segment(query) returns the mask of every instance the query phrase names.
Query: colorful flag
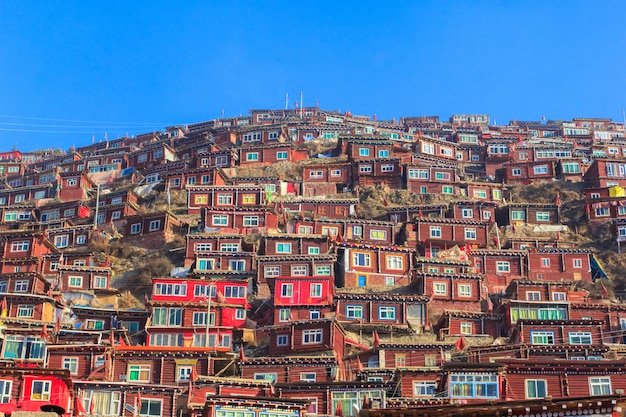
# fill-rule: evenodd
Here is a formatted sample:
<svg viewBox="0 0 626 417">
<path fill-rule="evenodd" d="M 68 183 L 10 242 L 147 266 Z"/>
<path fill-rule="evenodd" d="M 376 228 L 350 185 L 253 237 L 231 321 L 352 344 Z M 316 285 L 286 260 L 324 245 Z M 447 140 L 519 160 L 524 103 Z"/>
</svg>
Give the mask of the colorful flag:
<svg viewBox="0 0 626 417">
<path fill-rule="evenodd" d="M 604 283 L 601 283 L 601 292 L 602 298 L 609 297 L 609 293 L 608 289 L 604 286 Z"/>
<path fill-rule="evenodd" d="M 81 205 L 78 212 L 79 217 L 84 218 L 88 217 L 91 215 L 91 211 L 87 206 Z"/>
<path fill-rule="evenodd" d="M 0 317 L 7 317 L 8 313 L 8 308 L 6 296 L 4 298 L 3 296 L 2 302 L 0 308 Z"/>
<path fill-rule="evenodd" d="M 374 331 L 373 342 L 373 346 L 374 348 L 378 348 L 380 345 L 380 339 L 377 331 Z"/>
<path fill-rule="evenodd" d="M 463 336 L 462 336 L 457 340 L 456 345 L 457 350 L 462 351 L 464 351 L 467 345 Z"/>
<path fill-rule="evenodd" d="M 45 341 L 48 337 L 47 325 L 44 323 L 42 329 L 41 328 L 41 332 L 40 336 L 42 340 L 43 338 Z"/>
<path fill-rule="evenodd" d="M 245 355 L 244 348 L 242 345 L 239 350 L 239 359 L 242 363 L 243 362 L 246 360 Z"/>
</svg>

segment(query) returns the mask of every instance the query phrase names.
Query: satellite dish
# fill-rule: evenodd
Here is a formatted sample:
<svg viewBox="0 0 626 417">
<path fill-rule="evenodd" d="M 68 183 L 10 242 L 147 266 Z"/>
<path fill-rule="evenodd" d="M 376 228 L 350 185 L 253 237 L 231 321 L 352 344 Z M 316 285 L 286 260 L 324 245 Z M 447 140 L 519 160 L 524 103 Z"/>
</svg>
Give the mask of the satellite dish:
<svg viewBox="0 0 626 417">
<path fill-rule="evenodd" d="M 62 415 L 66 413 L 66 410 L 62 407 L 57 405 L 51 404 L 46 404 L 41 406 L 40 407 L 41 411 L 46 412 L 51 412 L 55 413 L 59 415 Z"/>
</svg>

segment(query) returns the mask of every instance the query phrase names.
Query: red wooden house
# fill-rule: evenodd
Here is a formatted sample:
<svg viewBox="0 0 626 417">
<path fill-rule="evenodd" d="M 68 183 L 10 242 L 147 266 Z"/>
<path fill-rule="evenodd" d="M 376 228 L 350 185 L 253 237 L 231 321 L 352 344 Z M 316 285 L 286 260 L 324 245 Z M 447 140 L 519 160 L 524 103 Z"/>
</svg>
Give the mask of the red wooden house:
<svg viewBox="0 0 626 417">
<path fill-rule="evenodd" d="M 353 186 L 365 187 L 370 186 L 380 185 L 395 189 L 403 188 L 402 172 L 401 159 L 397 158 L 390 158 L 380 159 L 371 159 L 357 160 L 353 162 L 353 171 L 352 175 L 353 181 Z"/>
<path fill-rule="evenodd" d="M 127 163 L 128 167 L 133 167 L 138 169 L 159 164 L 163 164 L 169 161 L 173 161 L 177 159 L 176 151 L 166 143 L 160 142 L 139 149 L 128 154 L 127 155 Z"/>
<path fill-rule="evenodd" d="M 556 161 L 544 160 L 540 161 L 521 163 L 509 163 L 503 165 L 502 172 L 499 171 L 495 179 L 511 185 L 518 184 L 526 184 L 552 181 L 552 179 L 556 177 Z"/>
<path fill-rule="evenodd" d="M 147 329 L 148 337 L 146 344 L 150 346 L 211 347 L 224 351 L 232 351 L 233 329 L 243 327 L 246 319 L 248 281 L 222 279 L 218 282 L 205 279 L 189 278 L 184 279 L 174 278 L 155 278 L 153 284 L 153 294 L 149 304 L 152 309 L 151 326 Z"/>
<path fill-rule="evenodd" d="M 318 198 L 314 199 L 308 198 L 294 198 L 281 201 L 280 208 L 288 213 L 299 213 L 301 218 L 305 217 L 337 219 L 345 219 L 356 214 L 358 206 L 359 200 L 354 198 L 332 198 L 334 199 Z M 318 232 L 313 232 L 317 234 Z"/>
<path fill-rule="evenodd" d="M 420 204 L 420 205 L 397 207 L 390 207 L 386 210 L 387 214 L 388 220 L 395 223 L 400 222 L 406 222 L 418 217 L 446 217 L 448 210 L 448 204 Z"/>
<path fill-rule="evenodd" d="M 460 194 L 459 178 L 457 173 L 457 169 L 455 165 L 446 165 L 432 161 L 424 161 L 405 165 L 404 170 L 406 185 L 406 189 L 418 194 L 435 194 L 456 195 Z"/>
<path fill-rule="evenodd" d="M 301 356 L 291 357 L 288 356 L 284 357 L 272 357 L 246 358 L 238 363 L 243 378 L 275 384 L 276 383 L 322 382 L 334 382 L 337 378 L 337 369 L 340 365 L 340 361 L 334 356 Z"/>
<path fill-rule="evenodd" d="M 446 310 L 439 318 L 439 321 L 433 325 L 433 331 L 444 341 L 446 336 L 466 336 L 487 335 L 491 336 L 494 340 L 500 337 L 500 324 L 502 316 L 498 314 L 479 312 Z"/>
<path fill-rule="evenodd" d="M 489 221 L 493 218 L 495 222 L 495 215 L 497 204 L 495 203 L 479 201 L 457 201 L 452 203 L 451 204 L 451 218 L 458 219 L 467 219 L 479 221 Z"/>
<path fill-rule="evenodd" d="M 84 226 L 71 226 L 58 229 L 46 229 L 45 234 L 46 239 L 48 239 L 52 245 L 61 250 L 67 248 L 76 249 L 87 248 L 91 240 L 93 233 L 93 227 L 89 224 Z"/>
<path fill-rule="evenodd" d="M 48 184 L 25 186 L 14 188 L 0 189 L 0 206 L 9 205 L 17 205 L 47 198 L 54 198 L 56 194 L 56 185 L 49 183 Z"/>
<path fill-rule="evenodd" d="M 34 205 L 13 205 L 11 206 L 0 206 L 0 228 L 4 230 L 18 228 L 25 228 L 27 224 L 36 222 L 37 218 L 36 210 Z"/>
<path fill-rule="evenodd" d="M 317 162 L 304 165 L 302 177 L 303 178 L 302 189 L 302 195 L 305 197 L 314 197 L 322 195 L 333 195 L 342 192 L 351 187 L 353 183 L 352 176 L 352 163 L 348 162 L 343 162 L 321 163 Z"/>
<path fill-rule="evenodd" d="M 560 224 L 560 207 L 555 204 L 533 203 L 510 203 L 496 211 L 496 217 L 499 225 L 521 225 L 527 223 L 541 225 L 553 225 Z"/>
<path fill-rule="evenodd" d="M 164 246 L 180 233 L 182 222 L 178 217 L 166 211 L 146 214 L 139 214 L 128 216 L 124 219 L 125 223 L 122 229 L 123 241 L 146 247 L 155 248 L 160 248 Z"/>
<path fill-rule="evenodd" d="M 272 209 L 266 206 L 256 206 L 248 207 L 243 206 L 234 208 L 222 207 L 214 207 L 203 209 L 204 213 L 201 217 L 204 230 L 208 232 L 235 233 L 246 234 L 263 233 L 278 230 L 278 216 L 274 213 Z"/>
<path fill-rule="evenodd" d="M 316 218 L 300 218 L 288 225 L 288 229 L 299 235 L 308 235 L 312 234 L 329 236 L 340 243 L 344 241 L 359 242 L 378 245 L 393 245 L 400 239 L 398 235 L 401 231 L 402 225 L 397 222 L 391 222 L 351 218 L 322 219 Z"/>
<path fill-rule="evenodd" d="M 3 367 L 0 371 L 0 388 L 2 388 L 2 395 L 0 402 L 0 412 L 6 415 L 15 415 L 19 412 L 26 413 L 40 413 L 43 406 L 51 405 L 58 407 L 61 416 L 68 417 L 74 415 L 74 394 L 72 390 L 73 386 L 69 371 L 60 369 L 43 369 Z"/>
<path fill-rule="evenodd" d="M 426 327 L 428 323 L 428 303 L 430 299 L 428 296 L 408 294 L 364 293 L 357 293 L 341 292 L 335 294 L 336 312 L 337 319 L 347 328 L 354 330 L 362 330 L 365 324 L 365 329 L 371 328 L 371 325 L 383 325 L 419 329 Z"/>
<path fill-rule="evenodd" d="M 566 159 L 558 159 L 555 170 L 556 176 L 559 179 L 563 181 L 574 182 L 581 182 L 589 164 L 585 163 L 582 159 L 574 158 L 570 158 Z"/>
<path fill-rule="evenodd" d="M 583 177 L 583 180 L 588 188 L 602 188 L 614 186 L 626 186 L 626 162 L 619 159 L 607 159 L 599 158 L 594 160 L 587 170 Z"/>
<path fill-rule="evenodd" d="M 353 162 L 366 160 L 387 159 L 393 156 L 393 142 L 384 137 L 369 137 L 340 135 L 338 140 L 337 153 L 347 155 L 349 160 Z"/>
<path fill-rule="evenodd" d="M 577 281 L 592 282 L 591 265 L 591 250 L 570 248 L 541 248 L 539 249 L 531 249 L 528 254 L 528 278 L 532 280 Z"/>
<path fill-rule="evenodd" d="M 199 234 L 186 234 L 185 268 L 189 268 L 195 261 L 198 268 L 197 258 L 206 257 L 205 254 L 222 252 L 225 254 L 248 254 L 253 256 L 256 252 L 255 246 L 244 241 L 244 235 L 236 234 L 231 235 L 227 234 L 197 233 Z M 212 270 L 216 269 L 229 270 L 229 265 L 227 261 L 225 265 L 216 265 L 214 261 L 212 265 L 204 265 L 204 270 Z M 237 263 L 231 270 L 255 270 L 254 265 L 246 265 L 241 269 Z"/>
<path fill-rule="evenodd" d="M 88 191 L 94 189 L 95 185 L 84 171 L 74 171 L 72 172 L 60 172 L 59 175 L 58 198 L 64 201 L 84 200 L 88 199 Z"/>
<path fill-rule="evenodd" d="M 270 335 L 269 348 L 269 356 L 279 356 L 303 354 L 309 353 L 334 352 L 336 357 L 343 358 L 345 351 L 345 333 L 342 327 L 335 319 L 324 319 L 296 321 L 286 324 L 282 324 L 271 326 L 265 326 L 265 332 Z"/>
<path fill-rule="evenodd" d="M 503 186 L 499 184 L 487 182 L 471 181 L 464 184 L 466 190 L 465 195 L 469 198 L 483 202 L 491 202 L 497 204 L 503 203 Z"/>
<path fill-rule="evenodd" d="M 308 151 L 304 150 L 297 150 L 292 143 L 274 143 L 276 144 L 254 145 L 245 145 L 240 148 L 238 161 L 240 166 L 244 167 L 261 166 L 265 166 L 281 162 L 297 162 L 308 159 Z"/>
<path fill-rule="evenodd" d="M 2 255 L 0 261 L 0 273 L 19 272 L 34 272 L 40 270 L 40 256 L 49 253 L 53 247 L 44 237 L 43 232 L 25 231 L 16 230 L 14 231 L 0 231 L 0 246 Z"/>
<path fill-rule="evenodd" d="M 590 320 L 536 319 L 519 319 L 511 331 L 510 339 L 512 343 L 525 343 L 535 345 L 549 345 L 558 346 L 570 344 L 571 345 L 588 345 L 589 347 L 603 344 L 602 328 L 604 324 L 602 321 Z"/>
<path fill-rule="evenodd" d="M 270 290 L 268 283 L 268 278 L 285 277 L 296 277 L 322 276 L 324 277 L 333 276 L 334 264 L 337 259 L 337 254 L 330 254 L 308 255 L 260 255 L 256 257 L 257 265 L 256 291 L 259 298 L 266 298 L 270 296 Z"/>
<path fill-rule="evenodd" d="M 274 316 L 274 324 L 300 320 L 319 319 L 325 317 L 332 309 L 333 303 L 334 281 L 333 276 L 330 275 L 326 276 L 291 276 L 285 277 L 267 278 L 269 289 L 273 296 Z"/>
<path fill-rule="evenodd" d="M 187 186 L 188 200 L 188 204 L 187 208 L 188 214 L 199 214 L 201 208 L 212 208 L 216 209 L 223 208 L 229 209 L 260 206 L 266 204 L 267 200 L 266 191 L 265 187 L 255 186 Z M 211 226 L 212 222 L 207 224 Z"/>
<path fill-rule="evenodd" d="M 447 249 L 456 245 L 464 246 L 467 245 L 484 248 L 488 246 L 488 235 L 487 230 L 489 226 L 488 222 L 465 219 L 422 218 L 415 218 L 415 223 L 419 252 L 427 256 L 435 256 L 439 251 Z"/>
<path fill-rule="evenodd" d="M 527 273 L 526 264 L 527 254 L 527 250 L 519 250 L 477 249 L 470 252 L 470 260 L 477 273 L 484 274 L 485 280 L 489 293 L 496 293 L 505 290 L 511 281 L 515 279 L 525 278 Z"/>
<path fill-rule="evenodd" d="M 112 273 L 111 268 L 107 267 L 88 266 L 58 265 L 59 276 L 57 281 L 58 285 L 54 290 L 64 292 L 91 291 L 107 290 L 111 288 L 111 277 Z"/>
<path fill-rule="evenodd" d="M 482 288 L 483 276 L 476 274 L 445 274 L 417 273 L 412 276 L 413 284 L 419 293 L 430 297 L 429 309 L 434 312 L 442 312 L 445 310 L 452 310 L 471 311 L 476 312 L 481 311 L 481 300 L 484 293 Z"/>
<path fill-rule="evenodd" d="M 392 286 L 408 285 L 410 281 L 409 272 L 413 267 L 413 259 L 416 249 L 396 246 L 380 246 L 345 242 L 338 245 L 338 274 L 336 279 L 338 287 L 344 287 L 349 288 L 371 286 Z"/>
<path fill-rule="evenodd" d="M 317 235 L 311 234 L 282 234 L 278 235 L 267 235 L 263 236 L 262 241 L 261 253 L 265 255 L 278 255 L 283 254 L 304 255 L 308 254 L 313 255 L 330 253 L 331 245 L 330 239 L 328 235 L 321 234 Z"/>
<path fill-rule="evenodd" d="M 502 383 L 505 373 L 506 366 L 496 363 L 472 363 L 446 362 L 442 368 L 441 385 L 439 389 L 447 393 L 446 397 L 453 401 L 463 402 L 465 404 L 497 400 L 505 397 Z"/>
</svg>

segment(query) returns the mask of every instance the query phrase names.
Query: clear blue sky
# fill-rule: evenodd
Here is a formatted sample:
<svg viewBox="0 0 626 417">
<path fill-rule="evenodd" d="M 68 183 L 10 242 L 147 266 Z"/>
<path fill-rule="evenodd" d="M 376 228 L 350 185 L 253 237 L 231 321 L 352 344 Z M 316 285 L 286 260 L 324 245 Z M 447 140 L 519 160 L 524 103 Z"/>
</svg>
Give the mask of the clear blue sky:
<svg viewBox="0 0 626 417">
<path fill-rule="evenodd" d="M 447 118 L 454 113 L 487 113 L 501 125 L 511 120 L 570 119 L 574 117 L 608 117 L 621 121 L 626 101 L 626 1 L 340 1 L 48 1 L 0 0 L 0 150 L 11 149 L 15 143 L 20 151 L 53 146 L 65 149 L 103 139 L 106 131 L 109 138 L 161 129 L 167 125 L 191 123 L 219 117 L 223 109 L 226 116 L 245 114 L 252 108 L 284 108 L 286 92 L 293 107 L 302 90 L 305 104 L 372 116 L 375 112 L 379 119 L 426 114 Z"/>
</svg>

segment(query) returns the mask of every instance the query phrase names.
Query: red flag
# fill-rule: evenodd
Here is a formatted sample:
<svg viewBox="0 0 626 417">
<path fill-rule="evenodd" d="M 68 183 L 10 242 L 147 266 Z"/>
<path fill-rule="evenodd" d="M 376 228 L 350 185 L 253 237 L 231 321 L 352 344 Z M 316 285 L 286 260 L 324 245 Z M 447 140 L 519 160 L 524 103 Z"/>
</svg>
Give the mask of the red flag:
<svg viewBox="0 0 626 417">
<path fill-rule="evenodd" d="M 190 377 L 190 381 L 193 382 L 194 382 L 199 379 L 198 372 L 197 374 L 196 367 L 194 366 L 191 371 Z"/>
<path fill-rule="evenodd" d="M 115 344 L 115 339 L 113 330 L 111 330 L 109 337 L 109 342 L 111 346 L 114 346 Z"/>
<path fill-rule="evenodd" d="M 443 347 L 440 347 L 440 357 L 441 365 L 442 365 L 446 362 L 446 358 L 443 349 Z"/>
<path fill-rule="evenodd" d="M 0 306 L 0 317 L 7 317 L 8 313 L 8 308 L 6 296 L 4 298 L 3 296 L 2 302 Z"/>
<path fill-rule="evenodd" d="M 464 337 L 462 336 L 457 340 L 456 345 L 457 350 L 462 351 L 464 351 L 466 347 L 466 343 Z"/>
<path fill-rule="evenodd" d="M 555 204 L 558 206 L 556 207 L 561 206 L 561 201 L 559 192 L 557 192 L 555 198 Z"/>
<path fill-rule="evenodd" d="M 47 339 L 48 337 L 47 325 L 44 323 L 42 328 L 41 331 L 40 337 L 43 339 Z"/>
<path fill-rule="evenodd" d="M 246 360 L 245 357 L 244 347 L 242 345 L 239 350 L 239 359 L 242 363 L 243 362 Z"/>
<path fill-rule="evenodd" d="M 60 332 L 61 326 L 61 314 L 58 314 L 56 317 L 55 327 L 54 328 L 54 332 L 58 334 Z"/>
<path fill-rule="evenodd" d="M 119 338 L 119 343 L 120 347 L 126 347 L 127 345 L 127 344 L 124 339 L 122 335 L 120 335 Z"/>
<path fill-rule="evenodd" d="M 389 206 L 389 203 L 387 199 L 385 198 L 383 198 L 383 205 L 385 206 Z"/>
<path fill-rule="evenodd" d="M 91 415 L 95 415 L 95 401 L 92 393 L 92 398 L 90 402 L 89 413 Z"/>
<path fill-rule="evenodd" d="M 73 415 L 74 417 L 78 417 L 86 414 L 86 412 L 83 405 L 83 395 L 82 392 L 80 396 L 78 396 L 78 395 L 74 397 L 74 406 Z"/>
<path fill-rule="evenodd" d="M 373 342 L 373 346 L 374 348 L 378 348 L 380 345 L 380 339 L 377 331 L 374 331 Z"/>
<path fill-rule="evenodd" d="M 335 240 L 336 243 L 342 243 L 343 241 L 343 237 L 341 233 L 342 232 L 338 232 L 338 233 Z"/>
<path fill-rule="evenodd" d="M 363 364 L 359 358 L 357 361 L 357 371 L 360 372 L 358 373 L 363 372 L 364 368 L 363 369 Z"/>
<path fill-rule="evenodd" d="M 341 401 L 338 401 L 335 411 L 334 415 L 338 417 L 343 417 L 343 414 L 342 405 Z"/>
<path fill-rule="evenodd" d="M 91 210 L 86 206 L 81 205 L 78 213 L 79 217 L 84 218 L 89 217 L 91 214 Z"/>
<path fill-rule="evenodd" d="M 368 398 L 367 394 L 365 394 L 363 398 L 363 400 L 362 404 L 361 409 L 370 409 L 371 407 L 371 402 Z"/>
<path fill-rule="evenodd" d="M 603 283 L 601 283 L 601 292 L 602 298 L 607 297 L 609 296 L 609 292 L 607 288 L 605 287 Z"/>
<path fill-rule="evenodd" d="M 226 303 L 227 301 L 223 294 L 222 295 L 221 291 L 217 290 L 216 293 L 217 301 L 220 303 Z"/>
</svg>

